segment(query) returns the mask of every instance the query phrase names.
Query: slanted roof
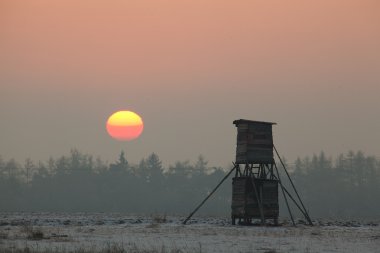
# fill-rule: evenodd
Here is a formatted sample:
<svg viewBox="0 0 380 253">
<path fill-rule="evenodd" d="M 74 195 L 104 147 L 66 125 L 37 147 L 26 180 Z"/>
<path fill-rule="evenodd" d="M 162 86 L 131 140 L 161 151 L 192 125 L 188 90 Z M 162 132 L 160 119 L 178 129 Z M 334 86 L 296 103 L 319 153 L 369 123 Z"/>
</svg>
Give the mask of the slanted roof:
<svg viewBox="0 0 380 253">
<path fill-rule="evenodd" d="M 276 125 L 276 123 L 270 122 L 259 121 L 255 121 L 243 119 L 238 119 L 240 120 L 234 120 L 233 123 L 234 124 L 237 126 L 240 124 L 263 124 L 272 125 Z"/>
</svg>

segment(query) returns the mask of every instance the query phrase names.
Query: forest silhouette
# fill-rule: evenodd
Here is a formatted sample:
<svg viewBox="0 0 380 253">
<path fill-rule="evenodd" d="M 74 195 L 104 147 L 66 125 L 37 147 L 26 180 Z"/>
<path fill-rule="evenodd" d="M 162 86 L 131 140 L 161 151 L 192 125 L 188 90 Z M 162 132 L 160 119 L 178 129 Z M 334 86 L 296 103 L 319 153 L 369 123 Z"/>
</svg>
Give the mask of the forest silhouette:
<svg viewBox="0 0 380 253">
<path fill-rule="evenodd" d="M 13 159 L 6 161 L 0 157 L 0 211 L 5 212 L 9 211 L 70 212 L 125 212 L 135 214 L 148 214 L 159 213 L 184 215 L 193 209 L 215 186 L 225 175 L 230 168 L 209 167 L 205 158 L 201 154 L 195 163 L 179 162 L 164 168 L 158 155 L 153 153 L 136 164 L 129 163 L 123 151 L 116 161 L 108 164 L 100 159 L 73 149 L 69 155 L 36 163 L 27 158 L 22 165 Z M 322 152 L 311 157 L 300 158 L 286 166 L 312 218 L 379 218 L 380 202 L 380 160 L 373 156 L 367 156 L 361 151 L 350 151 L 333 159 Z M 230 215 L 231 195 L 231 179 L 226 181 L 201 209 L 198 215 Z M 280 200 L 280 216 L 288 216 L 283 200 Z M 288 185 L 283 174 L 283 184 Z"/>
</svg>

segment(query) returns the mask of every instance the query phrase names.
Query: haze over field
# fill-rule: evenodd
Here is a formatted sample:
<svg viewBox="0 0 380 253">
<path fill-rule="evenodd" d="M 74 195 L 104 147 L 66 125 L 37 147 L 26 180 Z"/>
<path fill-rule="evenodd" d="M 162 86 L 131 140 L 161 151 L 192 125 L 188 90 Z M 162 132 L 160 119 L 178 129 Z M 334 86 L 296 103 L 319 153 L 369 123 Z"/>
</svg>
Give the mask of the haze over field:
<svg viewBox="0 0 380 253">
<path fill-rule="evenodd" d="M 121 150 L 126 150 L 128 159 L 135 162 L 155 151 L 165 163 L 196 159 L 199 154 L 205 155 L 211 166 L 225 166 L 234 160 L 236 130 L 231 121 L 241 118 L 277 122 L 274 132 L 274 140 L 282 155 L 290 160 L 323 151 L 334 156 L 351 149 L 361 150 L 370 155 L 380 156 L 380 118 L 378 114 L 380 106 L 380 3 L 376 0 L 293 1 L 187 1 L 149 0 L 111 1 L 53 1 L 43 0 L 33 1 L 1 0 L 0 6 L 0 154 L 6 158 L 42 160 L 68 153 L 72 147 L 113 162 Z M 108 136 L 105 127 L 107 118 L 114 112 L 123 109 L 136 111 L 144 120 L 144 131 L 140 138 L 131 142 L 118 142 Z"/>
</svg>

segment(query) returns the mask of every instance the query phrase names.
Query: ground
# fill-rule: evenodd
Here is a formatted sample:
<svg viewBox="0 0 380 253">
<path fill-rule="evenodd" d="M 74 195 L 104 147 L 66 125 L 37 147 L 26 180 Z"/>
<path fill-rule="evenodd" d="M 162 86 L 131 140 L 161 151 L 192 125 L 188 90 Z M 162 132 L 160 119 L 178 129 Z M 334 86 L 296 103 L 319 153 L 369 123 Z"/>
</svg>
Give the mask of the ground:
<svg viewBox="0 0 380 253">
<path fill-rule="evenodd" d="M 232 252 L 284 253 L 291 252 L 340 252 L 349 253 L 380 252 L 380 227 L 378 221 L 328 221 L 316 220 L 313 227 L 303 225 L 300 220 L 295 228 L 283 219 L 280 227 L 244 226 L 231 226 L 229 218 L 211 217 L 195 217 L 189 221 L 188 225 L 181 225 L 185 217 L 158 215 L 139 216 L 135 215 L 96 213 L 76 213 L 72 214 L 62 213 L 0 213 L 0 252 L 16 252 L 21 249 L 25 252 L 40 252 L 46 251 L 63 252 L 78 251 L 85 252 L 104 251 L 113 252 L 108 249 L 118 249 L 118 252 L 207 252 L 211 253 Z"/>
</svg>

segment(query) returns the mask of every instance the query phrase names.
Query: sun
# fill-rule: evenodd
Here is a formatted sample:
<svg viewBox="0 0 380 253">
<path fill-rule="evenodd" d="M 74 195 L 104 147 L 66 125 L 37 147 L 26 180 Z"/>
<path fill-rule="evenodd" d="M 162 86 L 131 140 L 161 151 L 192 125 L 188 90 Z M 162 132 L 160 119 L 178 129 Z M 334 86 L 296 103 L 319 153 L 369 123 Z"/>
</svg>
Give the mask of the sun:
<svg viewBox="0 0 380 253">
<path fill-rule="evenodd" d="M 107 121 L 106 126 L 107 131 L 109 135 L 113 138 L 117 140 L 124 141 L 129 141 L 135 139 L 139 137 L 143 131 L 144 125 L 142 119 L 139 115 L 134 112 L 130 111 L 117 111 L 110 116 Z"/>
</svg>

